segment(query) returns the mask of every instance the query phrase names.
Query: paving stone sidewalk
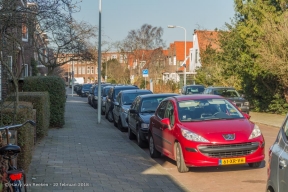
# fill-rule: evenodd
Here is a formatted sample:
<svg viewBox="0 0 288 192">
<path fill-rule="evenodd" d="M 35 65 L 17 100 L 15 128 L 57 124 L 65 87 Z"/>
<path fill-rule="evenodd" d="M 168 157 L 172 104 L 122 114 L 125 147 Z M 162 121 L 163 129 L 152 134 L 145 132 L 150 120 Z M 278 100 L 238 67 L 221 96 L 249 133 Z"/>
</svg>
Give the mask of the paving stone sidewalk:
<svg viewBox="0 0 288 192">
<path fill-rule="evenodd" d="M 97 124 L 97 110 L 93 109 L 87 102 L 87 98 L 82 98 L 75 95 L 73 97 L 68 93 L 65 116 L 65 126 L 60 129 L 50 129 L 48 135 L 36 146 L 27 177 L 28 191 L 36 192 L 57 191 L 65 192 L 66 191 L 83 191 L 87 192 L 92 191 L 136 191 L 158 192 L 163 191 L 168 192 L 187 191 L 184 186 L 176 181 L 159 165 L 154 161 L 141 149 L 132 142 L 126 141 L 117 128 L 113 127 L 113 124 L 109 123 L 102 117 L 101 124 Z M 68 91 L 72 91 L 68 87 Z"/>
</svg>

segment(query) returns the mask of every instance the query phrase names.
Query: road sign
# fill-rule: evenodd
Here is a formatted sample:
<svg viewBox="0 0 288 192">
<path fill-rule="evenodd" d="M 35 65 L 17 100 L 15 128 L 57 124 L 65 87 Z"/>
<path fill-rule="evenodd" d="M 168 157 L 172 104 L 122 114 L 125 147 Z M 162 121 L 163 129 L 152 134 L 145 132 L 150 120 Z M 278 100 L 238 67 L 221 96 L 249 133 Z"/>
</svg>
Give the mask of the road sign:
<svg viewBox="0 0 288 192">
<path fill-rule="evenodd" d="M 148 73 L 149 75 L 148 70 L 149 69 L 143 69 L 142 72 L 143 77 L 148 77 Z"/>
</svg>

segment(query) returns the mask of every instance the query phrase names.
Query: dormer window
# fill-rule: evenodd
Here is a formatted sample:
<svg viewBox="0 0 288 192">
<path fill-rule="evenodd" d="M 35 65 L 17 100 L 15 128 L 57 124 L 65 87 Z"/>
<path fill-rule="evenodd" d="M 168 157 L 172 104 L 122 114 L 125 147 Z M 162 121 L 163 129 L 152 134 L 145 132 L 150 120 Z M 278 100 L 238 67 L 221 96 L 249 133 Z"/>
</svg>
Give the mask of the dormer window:
<svg viewBox="0 0 288 192">
<path fill-rule="evenodd" d="M 22 24 L 22 41 L 28 42 L 28 28 L 27 28 L 26 24 Z"/>
</svg>

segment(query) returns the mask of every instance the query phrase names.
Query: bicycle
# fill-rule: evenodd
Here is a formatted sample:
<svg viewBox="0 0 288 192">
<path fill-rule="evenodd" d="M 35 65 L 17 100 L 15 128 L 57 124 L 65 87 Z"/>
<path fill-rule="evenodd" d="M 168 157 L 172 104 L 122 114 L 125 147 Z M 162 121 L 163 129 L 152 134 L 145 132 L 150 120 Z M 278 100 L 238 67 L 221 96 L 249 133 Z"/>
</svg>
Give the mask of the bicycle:
<svg viewBox="0 0 288 192">
<path fill-rule="evenodd" d="M 2 127 L 0 127 L 0 131 L 1 131 L 5 130 L 6 134 L 7 145 L 4 146 L 0 148 L 0 155 L 1 155 L 3 159 L 8 160 L 8 168 L 7 165 L 4 160 L 2 163 L 1 163 L 3 167 L 2 174 L 2 179 L 4 182 L 4 186 L 3 187 L 4 191 L 13 192 L 22 192 L 23 186 L 25 192 L 27 191 L 26 186 L 26 176 L 23 169 L 17 169 L 14 165 L 13 161 L 21 151 L 21 148 L 17 145 L 10 144 L 10 140 L 11 134 L 8 129 L 14 129 L 19 128 L 23 126 L 28 123 L 29 123 L 34 126 L 37 124 L 34 121 L 28 120 L 26 122 L 22 124 L 10 125 Z M 22 184 L 22 180 L 23 178 L 23 182 Z"/>
</svg>

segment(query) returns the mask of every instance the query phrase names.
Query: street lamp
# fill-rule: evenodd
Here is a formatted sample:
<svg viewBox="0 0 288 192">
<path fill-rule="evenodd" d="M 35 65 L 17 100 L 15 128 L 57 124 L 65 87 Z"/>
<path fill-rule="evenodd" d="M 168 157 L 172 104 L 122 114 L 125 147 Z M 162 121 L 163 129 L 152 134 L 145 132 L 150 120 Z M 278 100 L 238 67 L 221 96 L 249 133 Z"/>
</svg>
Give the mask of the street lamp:
<svg viewBox="0 0 288 192">
<path fill-rule="evenodd" d="M 182 28 L 183 29 L 185 33 L 185 37 L 184 46 L 185 46 L 184 51 L 184 60 L 183 64 L 184 68 L 184 87 L 186 84 L 186 29 L 184 27 L 172 25 L 169 25 L 166 27 L 171 28 Z"/>
</svg>

